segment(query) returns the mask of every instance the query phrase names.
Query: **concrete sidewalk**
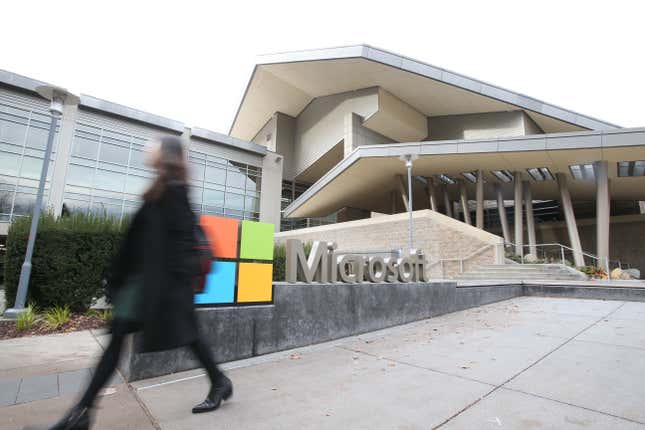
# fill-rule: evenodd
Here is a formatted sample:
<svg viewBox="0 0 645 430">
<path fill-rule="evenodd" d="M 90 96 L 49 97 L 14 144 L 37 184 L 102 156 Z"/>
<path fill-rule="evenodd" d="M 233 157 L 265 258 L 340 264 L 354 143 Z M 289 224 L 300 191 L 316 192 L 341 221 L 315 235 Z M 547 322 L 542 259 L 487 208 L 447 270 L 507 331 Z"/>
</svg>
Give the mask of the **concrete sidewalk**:
<svg viewBox="0 0 645 430">
<path fill-rule="evenodd" d="M 99 342 L 106 340 L 100 331 L 82 331 L 66 334 L 28 337 L 0 341 L 0 429 L 19 429 L 26 425 L 53 423 L 78 399 L 79 394 L 85 387 L 97 359 L 102 350 Z M 95 428 L 116 429 L 155 429 L 154 422 L 131 389 L 116 373 L 107 389 L 102 392 Z"/>
<path fill-rule="evenodd" d="M 208 388 L 207 380 L 196 371 L 135 383 L 137 393 L 162 429 L 220 428 L 225 429 L 434 429 L 645 429 L 645 385 L 641 382 L 645 369 L 645 304 L 603 301 L 524 297 L 379 332 L 317 346 L 230 364 L 229 374 L 235 385 L 235 396 L 216 413 L 194 416 L 189 414 L 190 407 Z"/>
<path fill-rule="evenodd" d="M 306 348 L 263 356 L 223 365 L 236 386 L 233 398 L 214 413 L 193 416 L 189 409 L 207 393 L 209 383 L 199 370 L 116 386 L 116 392 L 101 399 L 96 428 L 233 429 L 614 429 L 645 429 L 645 385 L 641 382 L 645 369 L 645 303 L 528 297 L 523 297 L 394 328 Z M 64 396 L 0 408 L 0 429 L 19 428 L 21 424 L 45 422 L 59 416 L 75 396 Z M 3 368 L 0 381 L 16 375 L 15 370 Z M 52 368 L 69 370 L 71 363 L 64 360 Z M 86 351 L 88 360 L 100 350 Z M 4 342 L 0 346 L 3 360 L 6 347 Z M 82 358 L 76 366 L 87 366 Z M 47 339 L 52 350 L 54 339 Z"/>
</svg>

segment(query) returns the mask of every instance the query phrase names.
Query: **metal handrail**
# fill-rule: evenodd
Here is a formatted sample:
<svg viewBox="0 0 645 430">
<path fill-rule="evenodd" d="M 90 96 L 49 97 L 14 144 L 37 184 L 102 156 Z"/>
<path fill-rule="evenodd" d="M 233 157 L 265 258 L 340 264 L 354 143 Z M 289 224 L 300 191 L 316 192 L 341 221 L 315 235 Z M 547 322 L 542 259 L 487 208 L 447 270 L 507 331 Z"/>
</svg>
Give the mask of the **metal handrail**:
<svg viewBox="0 0 645 430">
<path fill-rule="evenodd" d="M 571 253 L 578 253 L 584 257 L 587 257 L 597 262 L 597 267 L 601 267 L 601 263 L 603 265 L 607 273 L 608 280 L 611 281 L 610 270 L 610 263 L 617 263 L 617 266 L 622 269 L 623 265 L 631 267 L 631 265 L 620 260 L 612 260 L 607 257 L 602 259 L 595 255 L 585 251 L 577 251 L 570 247 L 559 243 L 529 244 L 524 244 L 520 245 L 510 242 L 504 242 L 505 246 L 511 246 L 515 248 L 520 247 L 520 255 L 521 263 L 524 264 L 524 248 L 534 248 L 552 246 L 556 246 L 560 248 L 560 256 L 563 265 L 566 265 L 565 254 L 565 249 L 571 251 Z"/>
<path fill-rule="evenodd" d="M 433 262 L 429 263 L 428 268 L 435 266 L 436 264 L 440 264 L 441 266 L 442 279 L 445 278 L 445 273 L 444 262 L 458 261 L 460 266 L 459 273 L 463 273 L 464 269 L 464 262 L 469 259 L 496 245 L 490 244 L 489 244 L 477 249 L 470 254 L 464 257 L 454 258 L 443 258 L 436 260 Z"/>
</svg>

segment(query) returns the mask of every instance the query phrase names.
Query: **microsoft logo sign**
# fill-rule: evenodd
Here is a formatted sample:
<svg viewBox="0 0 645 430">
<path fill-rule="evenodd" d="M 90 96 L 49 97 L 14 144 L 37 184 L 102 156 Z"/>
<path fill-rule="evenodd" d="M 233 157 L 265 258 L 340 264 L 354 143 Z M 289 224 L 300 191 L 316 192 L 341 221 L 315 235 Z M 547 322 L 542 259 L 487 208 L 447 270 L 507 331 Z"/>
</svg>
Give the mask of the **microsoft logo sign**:
<svg viewBox="0 0 645 430">
<path fill-rule="evenodd" d="M 208 306 L 213 305 L 243 305 L 271 303 L 273 299 L 272 274 L 273 268 L 274 234 L 274 224 L 249 221 L 240 221 L 233 219 L 202 215 L 200 219 L 200 223 L 210 241 L 214 258 L 212 264 L 211 271 L 207 277 L 206 285 L 203 293 L 194 295 L 196 305 Z"/>
</svg>

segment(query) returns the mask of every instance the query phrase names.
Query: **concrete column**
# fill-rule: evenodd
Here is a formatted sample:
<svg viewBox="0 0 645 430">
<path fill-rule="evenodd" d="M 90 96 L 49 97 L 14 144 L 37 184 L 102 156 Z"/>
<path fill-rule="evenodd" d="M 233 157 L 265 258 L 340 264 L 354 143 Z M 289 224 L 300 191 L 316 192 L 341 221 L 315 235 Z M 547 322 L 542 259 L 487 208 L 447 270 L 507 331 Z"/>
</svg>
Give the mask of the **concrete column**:
<svg viewBox="0 0 645 430">
<path fill-rule="evenodd" d="M 259 221 L 274 224 L 276 233 L 280 231 L 281 217 L 281 195 L 282 189 L 283 157 L 278 154 L 269 152 L 264 157 L 262 163 L 262 169 L 260 203 L 260 216 Z"/>
<path fill-rule="evenodd" d="M 426 178 L 427 182 L 427 189 L 429 201 L 429 205 L 430 209 L 434 211 L 438 211 L 436 199 L 436 189 L 433 178 L 429 177 Z"/>
<path fill-rule="evenodd" d="M 461 179 L 459 182 L 460 198 L 462 209 L 464 216 L 464 222 L 471 225 L 470 212 L 469 214 L 468 203 L 466 185 Z"/>
<path fill-rule="evenodd" d="M 597 248 L 596 252 L 600 261 L 599 266 L 605 268 L 606 260 L 609 256 L 609 241 L 610 219 L 610 198 L 608 172 L 608 165 L 607 161 L 599 161 L 595 163 L 596 191 L 596 212 L 597 216 L 596 223 Z"/>
<path fill-rule="evenodd" d="M 567 178 L 565 173 L 557 173 L 556 175 L 560 191 L 562 209 L 564 214 L 570 241 L 570 245 L 573 250 L 574 264 L 579 267 L 585 265 L 580 241 L 570 195 L 567 184 Z"/>
<path fill-rule="evenodd" d="M 514 217 L 514 240 L 516 245 L 515 252 L 516 255 L 523 255 L 523 225 L 522 202 L 523 198 L 522 193 L 522 180 L 520 172 L 514 172 L 514 208 L 515 212 Z"/>
<path fill-rule="evenodd" d="M 453 217 L 453 206 L 452 202 L 449 198 L 448 190 L 446 185 L 444 184 L 442 187 L 444 203 L 445 210 L 445 214 L 450 217 Z"/>
<path fill-rule="evenodd" d="M 404 206 L 406 212 L 410 211 L 409 210 L 409 201 L 407 195 L 407 187 L 402 175 L 397 175 L 398 179 L 398 181 L 399 189 Z"/>
<path fill-rule="evenodd" d="M 477 173 L 476 194 L 476 227 L 484 230 L 484 184 L 483 171 L 478 169 Z"/>
<path fill-rule="evenodd" d="M 530 253 L 537 257 L 536 236 L 533 208 L 532 193 L 529 181 L 523 181 L 524 193 L 524 197 L 526 212 L 526 219 L 528 239 L 529 249 L 529 253 Z"/>
<path fill-rule="evenodd" d="M 504 239 L 505 242 L 511 242 L 511 238 L 508 221 L 505 209 L 501 186 L 499 184 L 495 184 L 495 189 L 497 201 L 497 205 Z"/>
<path fill-rule="evenodd" d="M 60 216 L 62 209 L 64 198 L 64 193 L 66 174 L 71 154 L 75 126 L 78 115 L 78 108 L 74 105 L 68 105 L 63 108 L 63 114 L 59 121 L 58 126 L 57 143 L 55 159 L 52 166 L 50 166 L 51 177 L 48 200 L 44 200 L 46 208 L 52 211 L 56 217 Z"/>
</svg>

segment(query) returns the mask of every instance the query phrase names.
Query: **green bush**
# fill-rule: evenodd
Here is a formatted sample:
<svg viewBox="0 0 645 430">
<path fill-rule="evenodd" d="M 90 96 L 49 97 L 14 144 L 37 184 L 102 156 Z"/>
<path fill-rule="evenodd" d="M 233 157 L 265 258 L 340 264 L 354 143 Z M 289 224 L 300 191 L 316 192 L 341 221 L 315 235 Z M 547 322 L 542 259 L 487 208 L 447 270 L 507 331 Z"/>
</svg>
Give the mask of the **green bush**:
<svg viewBox="0 0 645 430">
<path fill-rule="evenodd" d="M 576 268 L 580 271 L 584 273 L 588 276 L 595 279 L 607 279 L 608 276 L 606 271 L 604 269 L 593 266 L 584 266 Z"/>
<path fill-rule="evenodd" d="M 102 280 L 104 272 L 118 248 L 122 235 L 123 228 L 122 224 L 111 218 L 79 213 L 56 219 L 50 215 L 43 215 L 40 220 L 32 262 L 32 270 L 29 287 L 28 300 L 43 308 L 60 307 L 68 306 L 71 311 L 84 311 L 90 306 L 93 299 L 102 295 Z M 15 300 L 21 268 L 25 255 L 31 218 L 25 217 L 17 220 L 10 227 L 7 239 L 5 262 L 5 289 L 7 304 L 12 305 Z"/>
<path fill-rule="evenodd" d="M 276 244 L 274 248 L 273 276 L 273 282 L 284 282 L 286 278 L 286 246 L 283 244 Z M 308 258 L 312 246 L 312 243 L 305 243 L 303 246 L 305 254 Z"/>
</svg>

